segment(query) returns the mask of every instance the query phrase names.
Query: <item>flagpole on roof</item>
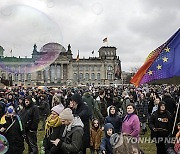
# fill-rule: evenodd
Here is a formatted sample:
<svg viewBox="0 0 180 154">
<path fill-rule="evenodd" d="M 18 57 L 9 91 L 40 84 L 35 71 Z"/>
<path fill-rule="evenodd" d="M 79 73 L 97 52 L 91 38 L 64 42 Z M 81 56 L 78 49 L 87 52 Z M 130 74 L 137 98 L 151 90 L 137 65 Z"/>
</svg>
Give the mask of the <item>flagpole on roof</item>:
<svg viewBox="0 0 180 154">
<path fill-rule="evenodd" d="M 79 76 L 79 51 L 78 49 L 78 53 L 76 61 L 77 63 L 77 69 L 78 73 L 77 77 L 78 83 L 78 85 L 80 81 Z"/>
</svg>

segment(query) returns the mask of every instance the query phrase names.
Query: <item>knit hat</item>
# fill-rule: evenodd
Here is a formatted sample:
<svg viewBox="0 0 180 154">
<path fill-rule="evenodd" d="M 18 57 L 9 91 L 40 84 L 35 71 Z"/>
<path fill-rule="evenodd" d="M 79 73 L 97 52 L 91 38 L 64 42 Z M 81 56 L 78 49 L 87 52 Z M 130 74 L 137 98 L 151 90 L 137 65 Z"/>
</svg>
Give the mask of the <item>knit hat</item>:
<svg viewBox="0 0 180 154">
<path fill-rule="evenodd" d="M 71 100 L 76 102 L 78 104 L 82 104 L 83 103 L 81 95 L 77 93 L 75 93 L 71 98 Z"/>
<path fill-rule="evenodd" d="M 72 110 L 69 108 L 67 108 L 63 110 L 60 114 L 60 118 L 64 120 L 73 120 L 74 118 L 73 113 L 72 115 Z"/>
<path fill-rule="evenodd" d="M 64 107 L 62 104 L 59 104 L 55 106 L 50 110 L 56 112 L 59 116 L 62 111 L 63 111 Z"/>
<path fill-rule="evenodd" d="M 15 112 L 14 109 L 14 107 L 13 106 L 9 106 L 7 109 L 7 113 L 11 114 Z"/>
</svg>

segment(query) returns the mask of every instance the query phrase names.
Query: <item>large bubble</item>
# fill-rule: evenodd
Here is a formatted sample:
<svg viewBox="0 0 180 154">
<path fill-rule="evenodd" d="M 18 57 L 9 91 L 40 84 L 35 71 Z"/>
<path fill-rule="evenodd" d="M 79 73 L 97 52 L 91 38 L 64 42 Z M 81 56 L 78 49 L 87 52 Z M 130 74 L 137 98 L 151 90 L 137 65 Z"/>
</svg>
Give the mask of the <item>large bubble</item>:
<svg viewBox="0 0 180 154">
<path fill-rule="evenodd" d="M 92 7 L 92 11 L 95 15 L 99 15 L 102 14 L 103 10 L 103 7 L 101 3 L 97 2 L 95 3 L 93 3 Z"/>
<path fill-rule="evenodd" d="M 4 136 L 0 134 L 0 152 L 1 154 L 5 154 L 8 150 L 9 146 L 9 144 L 7 140 Z"/>
<path fill-rule="evenodd" d="M 46 14 L 32 7 L 25 5 L 10 5 L 6 6 L 0 7 L 0 20 L 2 24 L 0 31 L 1 34 L 0 37 L 2 49 L 0 46 L 0 66 L 3 70 L 14 73 L 28 73 L 35 72 L 44 68 L 48 66 L 55 61 L 58 57 L 60 52 L 66 51 L 64 47 L 58 43 L 63 43 L 63 39 L 59 25 L 55 22 Z M 53 2 L 52 0 L 48 2 Z M 2 52 L 3 48 L 5 50 Z"/>
</svg>

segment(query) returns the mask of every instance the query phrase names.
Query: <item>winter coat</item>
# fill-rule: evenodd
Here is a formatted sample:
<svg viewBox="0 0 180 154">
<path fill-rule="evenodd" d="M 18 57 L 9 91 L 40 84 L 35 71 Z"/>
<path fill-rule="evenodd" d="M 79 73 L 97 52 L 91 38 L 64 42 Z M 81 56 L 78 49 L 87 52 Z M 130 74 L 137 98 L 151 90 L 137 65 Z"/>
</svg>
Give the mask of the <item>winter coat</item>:
<svg viewBox="0 0 180 154">
<path fill-rule="evenodd" d="M 113 129 L 114 131 L 114 128 L 112 124 L 110 123 L 106 123 L 104 127 L 104 131 L 105 135 L 103 138 L 101 142 L 100 149 L 101 153 L 102 151 L 106 151 L 107 154 L 112 154 L 112 146 L 110 142 L 110 137 L 111 136 L 107 135 L 107 130 L 109 129 Z"/>
<path fill-rule="evenodd" d="M 9 148 L 7 152 L 5 153 L 7 154 L 11 154 L 15 153 L 18 154 L 22 154 L 22 152 L 23 152 L 25 148 L 24 147 L 23 128 L 20 118 L 18 120 L 17 116 L 13 116 L 13 119 L 10 118 L 12 117 L 7 117 L 7 116 L 5 117 L 6 123 L 2 125 L 0 125 L 0 129 L 1 128 L 3 127 L 7 129 L 8 128 L 9 127 L 8 131 L 6 132 L 1 133 L 6 137 L 9 143 Z M 10 127 L 8 126 L 10 126 L 12 123 L 13 122 L 14 122 L 12 126 Z"/>
<path fill-rule="evenodd" d="M 48 153 L 54 154 L 58 154 L 60 152 L 60 148 L 59 147 L 54 145 L 55 144 L 52 144 L 51 140 L 56 140 L 58 137 L 60 140 L 64 140 L 63 139 L 62 135 L 65 127 L 63 126 L 65 125 L 61 125 L 57 127 L 52 127 L 50 128 L 52 133 L 48 136 L 46 134 L 43 141 L 43 145 L 45 149 L 45 154 L 50 154 Z"/>
<path fill-rule="evenodd" d="M 95 150 L 99 150 L 100 149 L 100 145 L 102 136 L 102 132 L 103 132 L 101 128 L 95 129 L 92 125 L 92 128 L 90 130 L 90 147 Z"/>
<path fill-rule="evenodd" d="M 154 138 L 163 137 L 167 137 L 171 131 L 172 129 L 172 117 L 169 111 L 166 110 L 165 112 L 161 113 L 160 114 L 159 110 L 158 110 L 154 112 L 151 116 L 149 120 L 149 127 L 151 130 L 151 136 L 152 138 L 156 137 Z M 155 132 L 153 129 L 155 128 L 159 129 L 159 130 Z"/>
<path fill-rule="evenodd" d="M 93 112 L 94 100 L 92 96 L 91 96 L 89 92 L 88 92 L 84 93 L 84 95 L 82 97 L 83 102 L 86 102 L 89 108 L 89 115 L 92 115 L 93 117 Z"/>
<path fill-rule="evenodd" d="M 136 106 L 137 111 L 140 122 L 143 123 L 147 122 L 148 114 L 148 104 L 147 100 L 141 100 L 140 102 L 139 100 Z"/>
<path fill-rule="evenodd" d="M 122 123 L 122 133 L 124 133 L 128 134 L 133 137 L 138 137 L 140 132 L 140 122 L 138 116 L 136 114 L 132 114 L 128 120 L 127 116 L 129 115 L 126 115 Z"/>
<path fill-rule="evenodd" d="M 39 115 L 42 116 L 48 116 L 50 113 L 50 107 L 48 102 L 46 101 L 48 100 L 40 100 L 39 103 L 38 107 L 39 109 Z"/>
<path fill-rule="evenodd" d="M 29 130 L 33 131 L 37 131 L 39 120 L 39 110 L 37 106 L 32 103 L 30 103 L 29 106 L 25 107 L 24 108 L 21 115 L 21 118 L 25 128 L 25 131 L 31 131 Z"/>
<path fill-rule="evenodd" d="M 65 130 L 66 134 L 64 140 L 65 141 L 60 141 L 58 145 L 61 149 L 63 154 L 77 154 L 81 152 L 82 152 L 83 146 L 83 135 L 84 131 L 83 130 L 83 126 L 84 126 L 80 118 L 79 117 L 75 117 L 73 121 L 70 125 L 66 126 Z"/>
<path fill-rule="evenodd" d="M 81 119 L 84 125 L 84 129 L 83 142 L 83 146 L 87 148 L 89 148 L 90 144 L 90 119 L 91 115 L 89 115 L 89 108 L 87 104 L 82 101 L 82 99 L 79 94 L 76 95 L 75 93 L 75 97 L 77 97 L 77 101 L 76 99 L 77 105 L 78 103 L 77 109 L 74 110 L 73 113 L 75 116 L 79 116 Z"/>
<path fill-rule="evenodd" d="M 111 106 L 109 109 L 109 116 L 106 117 L 104 123 L 106 124 L 107 123 L 111 123 L 112 124 L 114 128 L 114 132 L 117 133 L 119 133 L 121 130 L 122 124 L 122 120 L 120 116 L 118 115 L 116 114 L 118 113 L 112 114 L 110 112 Z"/>
</svg>

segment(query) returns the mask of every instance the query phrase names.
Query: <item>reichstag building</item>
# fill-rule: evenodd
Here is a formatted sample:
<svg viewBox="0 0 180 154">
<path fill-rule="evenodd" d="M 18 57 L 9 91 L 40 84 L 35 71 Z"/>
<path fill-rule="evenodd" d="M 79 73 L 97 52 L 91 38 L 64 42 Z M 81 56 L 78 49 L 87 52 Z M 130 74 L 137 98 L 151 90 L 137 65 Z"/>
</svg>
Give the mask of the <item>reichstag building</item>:
<svg viewBox="0 0 180 154">
<path fill-rule="evenodd" d="M 121 82 L 121 62 L 119 58 L 116 54 L 116 47 L 107 46 L 103 46 L 98 50 L 99 56 L 97 57 L 82 58 L 76 55 L 78 57 L 73 58 L 72 50 L 70 44 L 66 49 L 58 43 L 47 43 L 38 51 L 36 44 L 33 46 L 32 57 L 30 58 L 24 57 L 26 58 L 18 57 L 4 57 L 4 49 L 0 45 L 0 75 L 2 79 L 11 80 L 13 84 L 18 84 L 18 85 L 22 84 L 32 86 L 42 85 L 51 86 L 59 86 L 66 85 L 70 86 L 85 85 L 107 85 Z M 49 63 L 48 60 L 49 55 L 43 56 L 46 54 L 46 49 L 51 50 L 53 47 L 56 51 L 60 50 L 56 58 L 53 62 Z M 35 71 L 33 71 L 33 67 L 35 67 L 39 68 Z M 38 64 L 35 64 L 36 59 L 38 60 Z M 45 67 L 41 67 L 40 63 Z M 45 58 L 44 59 L 40 58 L 44 56 Z"/>
</svg>

